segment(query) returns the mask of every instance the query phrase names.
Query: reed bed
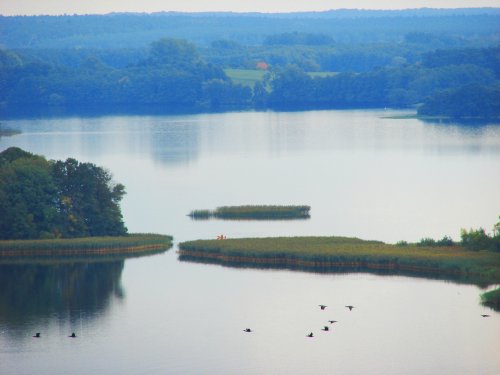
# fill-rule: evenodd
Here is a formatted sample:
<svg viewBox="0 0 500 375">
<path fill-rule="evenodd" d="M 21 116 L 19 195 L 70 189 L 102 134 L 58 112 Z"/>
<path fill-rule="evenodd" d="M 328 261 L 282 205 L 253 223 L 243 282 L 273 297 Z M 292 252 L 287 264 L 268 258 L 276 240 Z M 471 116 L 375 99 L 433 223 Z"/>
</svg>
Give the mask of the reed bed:
<svg viewBox="0 0 500 375">
<path fill-rule="evenodd" d="M 338 237 L 276 237 L 272 238 L 255 238 L 220 240 L 201 240 L 179 243 L 179 255 L 194 258 L 211 260 L 229 264 L 241 262 L 285 266 L 289 265 L 302 266 L 306 268 L 335 269 L 343 267 L 354 267 L 370 269 L 401 271 L 410 271 L 424 274 L 458 275 L 471 277 L 483 283 L 500 283 L 500 254 L 486 251 L 469 251 L 459 246 L 437 247 L 425 247 L 413 245 L 401 246 L 388 244 L 378 241 L 367 241 L 356 238 Z"/>
<path fill-rule="evenodd" d="M 173 238 L 166 235 L 137 233 L 123 236 L 95 237 L 64 239 L 30 240 L 8 240 L 0 241 L 0 258 L 7 257 L 26 257 L 33 256 L 96 255 L 123 254 L 149 252 L 155 250 L 167 249 L 171 247 Z"/>
<path fill-rule="evenodd" d="M 226 206 L 218 207 L 214 210 L 193 210 L 187 215 L 194 219 L 209 219 L 211 218 L 226 219 L 261 220 L 279 220 L 302 219 L 306 219 L 310 218 L 310 206 L 302 205 L 295 206 L 291 205 L 287 206 L 267 205 L 245 205 L 241 206 Z"/>
</svg>

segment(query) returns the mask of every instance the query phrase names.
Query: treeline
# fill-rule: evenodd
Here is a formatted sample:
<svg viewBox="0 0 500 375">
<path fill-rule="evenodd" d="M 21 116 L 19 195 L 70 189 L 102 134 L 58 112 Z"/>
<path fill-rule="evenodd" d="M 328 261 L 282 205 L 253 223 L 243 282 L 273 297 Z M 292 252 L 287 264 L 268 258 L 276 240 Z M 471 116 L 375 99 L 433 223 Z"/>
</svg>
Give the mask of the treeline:
<svg viewBox="0 0 500 375">
<path fill-rule="evenodd" d="M 483 228 L 465 230 L 467 229 L 461 229 L 461 238 L 460 242 L 454 242 L 450 237 L 446 236 L 438 240 L 435 240 L 431 238 L 423 238 L 415 245 L 419 247 L 447 247 L 459 245 L 468 250 L 478 251 L 483 250 L 487 250 L 496 252 L 500 252 L 500 221 L 494 225 L 492 234 L 487 234 Z M 405 241 L 401 241 L 396 244 L 399 246 L 408 246 L 409 244 Z"/>
<path fill-rule="evenodd" d="M 251 90 L 246 87 L 235 85 L 230 81 L 221 68 L 205 62 L 199 54 L 195 46 L 190 42 L 165 38 L 151 44 L 149 51 L 139 63 L 119 69 L 108 66 L 95 57 L 89 57 L 77 67 L 57 66 L 38 60 L 23 59 L 18 55 L 10 51 L 0 51 L 0 102 L 9 105 L 52 106 L 95 106 L 99 107 L 118 105 L 126 106 L 155 105 L 170 108 L 215 108 L 234 105 L 242 106 L 251 100 Z"/>
<path fill-rule="evenodd" d="M 258 88 L 263 96 L 262 101 L 272 108 L 283 109 L 340 108 L 382 108 L 386 107 L 399 108 L 411 107 L 424 103 L 419 112 L 423 115 L 447 115 L 453 117 L 469 117 L 496 118 L 500 116 L 500 110 L 498 92 L 499 82 L 493 71 L 474 65 L 452 65 L 435 68 L 430 68 L 414 65 L 399 67 L 378 69 L 365 73 L 341 73 L 333 76 L 321 77 L 312 77 L 297 67 L 289 66 L 276 72 L 270 83 L 272 90 L 268 93 Z M 443 101 L 444 96 L 448 97 L 448 101 Z"/>
<path fill-rule="evenodd" d="M 467 39 L 456 35 L 437 34 L 426 31 L 413 32 L 402 35 L 398 41 L 382 41 L 370 43 L 343 43 L 333 39 L 329 35 L 320 33 L 290 32 L 267 35 L 260 45 L 246 45 L 233 40 L 224 39 L 213 41 L 209 47 L 201 46 L 200 51 L 209 62 L 232 68 L 254 68 L 256 62 L 263 61 L 273 66 L 283 66 L 293 64 L 306 71 L 361 72 L 367 72 L 377 68 L 394 67 L 411 64 L 416 64 L 430 68 L 434 68 L 442 66 L 471 64 L 498 71 L 498 58 L 496 48 L 486 49 L 498 45 L 498 40 L 486 38 Z"/>
<path fill-rule="evenodd" d="M 0 104 L 7 108 L 14 106 L 46 107 L 55 106 L 74 108 L 89 107 L 105 108 L 121 106 L 129 110 L 139 106 L 153 106 L 165 109 L 206 111 L 232 109 L 264 108 L 294 110 L 304 109 L 355 108 L 418 108 L 421 115 L 438 115 L 459 118 L 479 118 L 496 119 L 500 117 L 499 93 L 500 81 L 500 47 L 472 48 L 433 51 L 422 54 L 414 64 L 403 58 L 392 58 L 390 64 L 375 68 L 366 65 L 367 71 L 343 71 L 323 76 L 313 76 L 305 69 L 286 60 L 270 67 L 263 80 L 250 87 L 233 83 L 224 72 L 223 65 L 208 62 L 193 43 L 183 40 L 164 38 L 153 43 L 138 62 L 122 67 L 111 67 L 95 56 L 88 56 L 76 66 L 58 65 L 8 50 L 0 50 Z M 314 34 L 290 34 L 282 37 L 302 43 L 303 39 L 320 37 Z M 225 49 L 234 50 L 235 46 L 228 42 L 217 42 L 216 49 L 221 57 Z M 311 70 L 317 70 L 318 63 L 313 54 L 307 55 Z M 357 55 L 353 59 L 360 63 L 364 60 Z M 290 46 L 282 46 L 290 52 L 294 49 Z M 372 45 L 363 53 L 376 49 Z"/>
<path fill-rule="evenodd" d="M 0 17 L 0 42 L 7 48 L 45 48 L 49 49 L 66 48 L 95 48 L 99 49 L 144 48 L 152 42 L 166 36 L 187 39 L 201 45 L 208 45 L 213 41 L 225 38 L 230 35 L 232 40 L 245 45 L 260 45 L 269 35 L 296 32 L 303 33 L 324 34 L 341 44 L 399 43 L 406 34 L 425 31 L 429 33 L 457 40 L 478 42 L 478 38 L 498 39 L 498 28 L 500 13 L 496 8 L 478 8 L 474 9 L 428 9 L 393 11 L 342 10 L 323 12 L 279 14 L 239 13 L 160 13 L 152 14 L 122 13 L 103 15 L 30 16 L 8 17 Z"/>
<path fill-rule="evenodd" d="M 119 204 L 125 192 L 124 185 L 113 183 L 111 175 L 105 170 L 91 163 L 82 163 L 70 158 L 65 161 L 48 161 L 44 157 L 32 154 L 15 147 L 11 147 L 0 153 L 0 225 L 0 239 L 36 239 L 85 237 L 90 236 L 115 236 L 127 234 L 127 230 L 124 224 Z"/>
<path fill-rule="evenodd" d="M 385 41 L 373 43 L 344 43 L 333 39 L 328 34 L 295 32 L 275 33 L 264 36 L 262 41 L 257 44 L 249 44 L 230 38 L 217 39 L 208 44 L 197 44 L 199 52 L 206 62 L 223 68 L 254 69 L 257 63 L 262 61 L 274 67 L 293 64 L 306 71 L 367 72 L 376 68 L 391 67 L 412 64 L 417 64 L 432 68 L 447 65 L 453 60 L 452 64 L 473 64 L 496 70 L 500 69 L 495 62 L 495 49 L 491 49 L 492 56 L 486 56 L 483 49 L 497 45 L 499 41 L 485 36 L 468 39 L 455 35 L 450 36 L 422 31 L 402 35 L 399 41 Z M 125 67 L 139 64 L 149 52 L 149 46 L 135 47 L 130 46 L 124 47 L 113 46 L 108 48 L 82 47 L 54 48 L 27 47 L 11 49 L 25 61 L 33 60 L 43 61 L 52 65 L 76 68 L 89 58 L 96 58 L 111 67 L 121 69 Z M 180 38 L 188 40 L 184 35 Z"/>
</svg>

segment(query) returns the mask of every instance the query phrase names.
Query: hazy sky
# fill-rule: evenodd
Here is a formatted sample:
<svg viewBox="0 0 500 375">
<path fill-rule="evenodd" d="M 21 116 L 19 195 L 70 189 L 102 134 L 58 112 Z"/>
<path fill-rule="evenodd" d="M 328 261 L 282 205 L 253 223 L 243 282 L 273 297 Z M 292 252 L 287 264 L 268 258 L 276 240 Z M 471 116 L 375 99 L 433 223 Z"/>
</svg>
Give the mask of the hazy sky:
<svg viewBox="0 0 500 375">
<path fill-rule="evenodd" d="M 500 7 L 500 0 L 363 0 L 0 0 L 0 14 L 4 15 L 63 14 L 82 14 L 120 12 L 147 12 L 170 11 L 203 12 L 201 11 L 270 12 L 317 11 L 344 8 L 387 9 L 421 8 L 421 7 L 438 8 L 491 7 Z"/>
</svg>

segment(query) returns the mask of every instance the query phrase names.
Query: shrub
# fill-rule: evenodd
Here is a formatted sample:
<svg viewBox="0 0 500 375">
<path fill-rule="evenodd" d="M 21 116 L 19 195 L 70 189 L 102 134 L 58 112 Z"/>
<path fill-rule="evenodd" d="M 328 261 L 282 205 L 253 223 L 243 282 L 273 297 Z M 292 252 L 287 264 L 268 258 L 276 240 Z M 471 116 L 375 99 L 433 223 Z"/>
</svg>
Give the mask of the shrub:
<svg viewBox="0 0 500 375">
<path fill-rule="evenodd" d="M 427 247 L 431 247 L 436 246 L 436 242 L 434 239 L 430 238 L 422 238 L 417 244 L 417 246 Z"/>
<path fill-rule="evenodd" d="M 444 236 L 443 238 L 437 241 L 436 240 L 436 245 L 439 246 L 451 246 L 455 245 L 454 241 L 449 237 L 448 236 Z"/>
<path fill-rule="evenodd" d="M 476 230 L 471 229 L 468 231 L 464 229 L 461 230 L 461 245 L 467 249 L 475 251 L 484 250 L 493 250 L 494 242 L 493 238 L 488 236 L 483 228 L 480 228 Z"/>
</svg>

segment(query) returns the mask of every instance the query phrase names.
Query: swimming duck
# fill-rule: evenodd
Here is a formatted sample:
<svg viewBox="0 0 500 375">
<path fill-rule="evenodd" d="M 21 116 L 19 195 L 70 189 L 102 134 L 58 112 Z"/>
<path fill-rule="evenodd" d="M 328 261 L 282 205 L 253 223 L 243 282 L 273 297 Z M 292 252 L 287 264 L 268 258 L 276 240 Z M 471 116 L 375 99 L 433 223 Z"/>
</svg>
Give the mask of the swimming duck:
<svg viewBox="0 0 500 375">
<path fill-rule="evenodd" d="M 72 338 L 76 338 L 77 337 L 75 333 L 74 332 L 69 336 L 68 337 Z"/>
<path fill-rule="evenodd" d="M 36 332 L 34 336 L 31 336 L 35 338 L 40 338 L 41 337 L 39 332 L 37 332 L 37 334 Z"/>
</svg>

